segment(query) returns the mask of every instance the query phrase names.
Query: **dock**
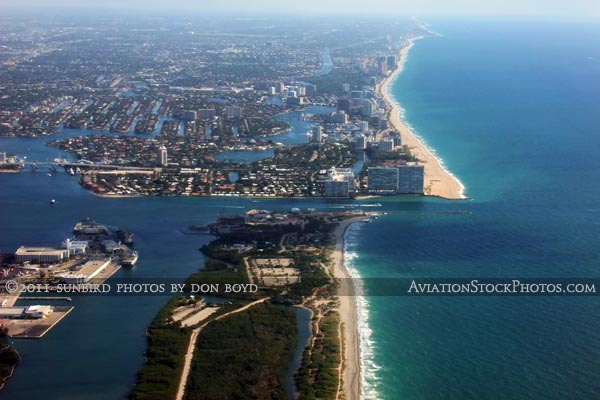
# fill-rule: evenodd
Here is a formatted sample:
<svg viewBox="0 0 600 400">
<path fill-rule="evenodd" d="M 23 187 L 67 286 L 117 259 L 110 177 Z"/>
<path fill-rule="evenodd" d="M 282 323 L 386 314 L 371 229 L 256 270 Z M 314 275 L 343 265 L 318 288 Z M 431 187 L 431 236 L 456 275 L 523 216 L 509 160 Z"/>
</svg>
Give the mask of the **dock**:
<svg viewBox="0 0 600 400">
<path fill-rule="evenodd" d="M 71 297 L 51 296 L 46 297 L 40 296 L 36 296 L 32 297 L 32 296 L 27 297 L 23 296 L 18 299 L 20 300 L 34 300 L 55 301 L 72 301 Z"/>
<path fill-rule="evenodd" d="M 52 314 L 45 318 L 37 319 L 21 319 L 5 320 L 5 325 L 8 329 L 8 336 L 12 338 L 27 339 L 40 339 L 54 327 L 75 308 L 72 306 L 55 306 Z"/>
</svg>

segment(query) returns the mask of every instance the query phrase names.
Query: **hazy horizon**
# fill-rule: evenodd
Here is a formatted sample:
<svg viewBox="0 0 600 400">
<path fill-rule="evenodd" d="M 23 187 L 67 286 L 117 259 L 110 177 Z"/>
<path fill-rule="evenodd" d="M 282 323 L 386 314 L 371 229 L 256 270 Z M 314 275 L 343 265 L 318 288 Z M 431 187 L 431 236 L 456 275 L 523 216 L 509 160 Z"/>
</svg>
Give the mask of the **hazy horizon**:
<svg viewBox="0 0 600 400">
<path fill-rule="evenodd" d="M 545 18 L 600 18 L 600 0 L 572 0 L 567 4 L 562 0 L 549 0 L 542 2 L 538 0 L 489 0 L 485 2 L 478 0 L 422 0 L 418 2 L 414 0 L 370 0 L 369 2 L 353 0 L 334 0 L 325 2 L 314 0 L 306 0 L 302 2 L 283 0 L 257 0 L 252 2 L 233 0 L 216 4 L 199 4 L 192 0 L 174 0 L 167 2 L 156 0 L 131 0 L 127 1 L 105 0 L 100 7 L 97 2 L 89 0 L 56 0 L 51 2 L 42 0 L 21 0 L 18 4 L 14 4 L 14 0 L 0 0 L 0 8 L 4 11 L 30 11 L 54 9 L 61 10 L 67 8 L 73 11 L 93 9 L 108 11 L 132 10 L 147 11 L 183 11 L 221 13 L 262 13 L 285 14 L 297 13 L 314 14 L 379 14 L 418 15 L 479 16 L 533 16 Z"/>
</svg>

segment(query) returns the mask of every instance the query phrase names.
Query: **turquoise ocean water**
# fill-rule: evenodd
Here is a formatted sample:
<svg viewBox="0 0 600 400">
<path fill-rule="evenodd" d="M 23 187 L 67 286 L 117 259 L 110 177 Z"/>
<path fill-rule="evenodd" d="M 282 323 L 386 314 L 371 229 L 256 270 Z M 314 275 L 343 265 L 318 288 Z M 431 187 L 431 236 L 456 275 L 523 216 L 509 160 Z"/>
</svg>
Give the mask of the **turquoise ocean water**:
<svg viewBox="0 0 600 400">
<path fill-rule="evenodd" d="M 600 25 L 588 23 L 462 21 L 453 23 L 433 22 L 430 28 L 441 35 L 418 41 L 410 52 L 405 71 L 392 86 L 392 93 L 405 109 L 404 117 L 466 185 L 466 193 L 474 200 L 454 203 L 428 200 L 385 201 L 386 209 L 427 211 L 435 209 L 472 211 L 467 215 L 419 214 L 393 214 L 367 225 L 355 225 L 348 234 L 347 257 L 356 275 L 370 277 L 600 277 Z M 363 355 L 363 395 L 369 399 L 595 399 L 600 391 L 600 299 L 593 297 L 392 297 L 370 296 L 360 299 Z M 377 283 L 366 280 L 365 293 L 377 294 Z"/>
<path fill-rule="evenodd" d="M 406 69 L 393 86 L 393 94 L 406 110 L 405 117 L 465 185 L 471 201 L 450 202 L 438 199 L 377 199 L 383 206 L 368 210 L 395 211 L 370 224 L 355 225 L 348 233 L 347 256 L 354 273 L 367 277 L 600 277 L 600 133 L 600 26 L 588 23 L 432 21 L 431 28 L 442 35 L 418 41 L 411 51 Z M 366 280 L 360 304 L 365 399 L 596 399 L 600 390 L 600 299 L 593 297 L 380 297 L 373 281 Z M 75 221 L 88 215 L 109 225 L 126 227 L 135 233 L 141 260 L 133 270 L 121 270 L 118 277 L 186 277 L 203 263 L 198 248 L 210 238 L 184 235 L 179 230 L 189 224 L 206 224 L 220 214 L 242 212 L 250 208 L 339 208 L 348 202 L 285 200 L 251 203 L 242 199 L 150 198 L 102 199 L 87 193 L 67 174 L 24 173 L 0 175 L 0 251 L 8 252 L 23 244 L 58 245 L 69 233 Z M 158 297 L 79 297 L 74 299 L 75 311 L 40 341 L 13 341 L 24 361 L 0 395 L 2 399 L 125 399 L 143 362 L 144 330 L 166 299 Z M 56 157 L 56 150 L 43 146 L 44 139 L 1 139 L 0 149 L 44 160 Z M 468 211 L 472 214 L 439 214 L 430 211 Z M 297 141 L 306 141 L 305 128 L 299 130 Z M 58 200 L 53 208 L 47 204 L 52 196 Z"/>
</svg>

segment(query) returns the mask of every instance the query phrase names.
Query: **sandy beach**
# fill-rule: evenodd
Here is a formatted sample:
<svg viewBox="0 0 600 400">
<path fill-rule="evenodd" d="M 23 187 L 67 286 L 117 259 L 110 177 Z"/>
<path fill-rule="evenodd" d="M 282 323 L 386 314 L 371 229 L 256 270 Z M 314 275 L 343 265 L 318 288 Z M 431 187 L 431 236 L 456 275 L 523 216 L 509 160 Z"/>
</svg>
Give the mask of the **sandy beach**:
<svg viewBox="0 0 600 400">
<path fill-rule="evenodd" d="M 396 103 L 389 95 L 390 85 L 394 80 L 403 70 L 409 52 L 416 41 L 423 38 L 423 36 L 418 36 L 409 39 L 407 44 L 400 50 L 398 67 L 391 75 L 383 80 L 378 86 L 377 91 L 390 107 L 388 118 L 391 124 L 401 135 L 403 145 L 407 145 L 413 154 L 418 158 L 425 168 L 425 181 L 424 183 L 426 195 L 436 196 L 447 199 L 463 199 L 467 198 L 464 194 L 464 185 L 444 167 L 440 159 L 435 156 L 407 125 L 403 123 L 400 117 L 400 111 Z"/>
<path fill-rule="evenodd" d="M 337 292 L 345 295 L 338 296 L 339 304 L 338 310 L 343 326 L 343 352 L 342 356 L 343 376 L 343 385 L 342 391 L 344 400 L 356 400 L 360 399 L 360 351 L 358 327 L 357 320 L 358 316 L 357 309 L 356 300 L 353 295 L 348 295 L 348 293 L 354 293 L 354 287 L 344 263 L 344 236 L 347 229 L 352 223 L 360 222 L 364 217 L 357 217 L 348 219 L 341 222 L 335 231 L 335 247 L 332 254 L 333 268 L 333 274 L 335 279 L 340 279 L 340 285 Z"/>
</svg>

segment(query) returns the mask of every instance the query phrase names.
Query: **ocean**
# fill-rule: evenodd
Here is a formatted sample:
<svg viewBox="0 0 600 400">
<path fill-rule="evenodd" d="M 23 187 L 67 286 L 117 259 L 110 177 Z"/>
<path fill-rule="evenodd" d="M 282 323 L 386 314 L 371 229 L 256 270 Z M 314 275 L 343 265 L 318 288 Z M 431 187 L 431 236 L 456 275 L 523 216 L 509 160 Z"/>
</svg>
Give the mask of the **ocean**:
<svg viewBox="0 0 600 400">
<path fill-rule="evenodd" d="M 372 223 L 354 225 L 347 234 L 346 257 L 353 274 L 364 277 L 597 277 L 600 257 L 600 156 L 600 27 L 589 23 L 513 21 L 431 21 L 430 28 L 441 35 L 418 41 L 410 52 L 405 71 L 395 82 L 391 93 L 404 106 L 404 117 L 466 187 L 469 202 L 422 198 L 387 198 L 364 201 L 383 205 L 368 210 L 390 212 Z M 433 297 L 377 296 L 377 282 L 365 278 L 359 304 L 363 376 L 363 399 L 595 399 L 600 389 L 600 320 L 597 316 L 600 305 L 598 297 Z M 14 251 L 19 245 L 57 245 L 67 236 L 77 220 L 89 216 L 105 224 L 133 230 L 140 257 L 137 267 L 120 271 L 116 277 L 186 277 L 203 264 L 199 249 L 210 237 L 183 235 L 180 230 L 190 224 L 206 224 L 221 214 L 241 213 L 251 208 L 341 208 L 347 201 L 301 200 L 263 200 L 257 204 L 241 199 L 161 198 L 108 199 L 92 196 L 78 185 L 75 178 L 62 173 L 50 177 L 43 173 L 0 174 L 0 252 Z M 144 360 L 145 329 L 167 298 L 166 297 L 75 297 L 75 310 L 41 340 L 15 340 L 13 344 L 21 353 L 24 360 L 0 394 L 1 399 L 125 399 Z M 54 159 L 58 151 L 43 145 L 45 138 L 29 139 L 0 139 L 0 149 L 39 159 Z M 471 214 L 451 214 L 438 211 L 467 211 Z M 53 208 L 47 203 L 52 196 L 58 200 Z M 304 128 L 297 138 L 306 141 Z M 57 137 L 78 133 L 62 131 Z"/>
<path fill-rule="evenodd" d="M 465 185 L 470 201 L 416 200 L 385 199 L 385 209 L 416 212 L 387 215 L 370 224 L 353 226 L 347 234 L 346 257 L 355 276 L 393 278 L 452 277 L 597 277 L 600 257 L 600 134 L 600 25 L 585 22 L 497 21 L 431 21 L 430 28 L 440 35 L 418 41 L 409 54 L 405 70 L 393 84 L 391 93 L 404 109 L 403 117 Z M 377 280 L 364 279 L 365 298 L 359 299 L 362 347 L 363 399 L 596 399 L 600 390 L 600 326 L 598 297 L 434 297 L 377 296 Z M 471 211 L 471 215 L 430 213 L 435 210 Z"/>
</svg>

